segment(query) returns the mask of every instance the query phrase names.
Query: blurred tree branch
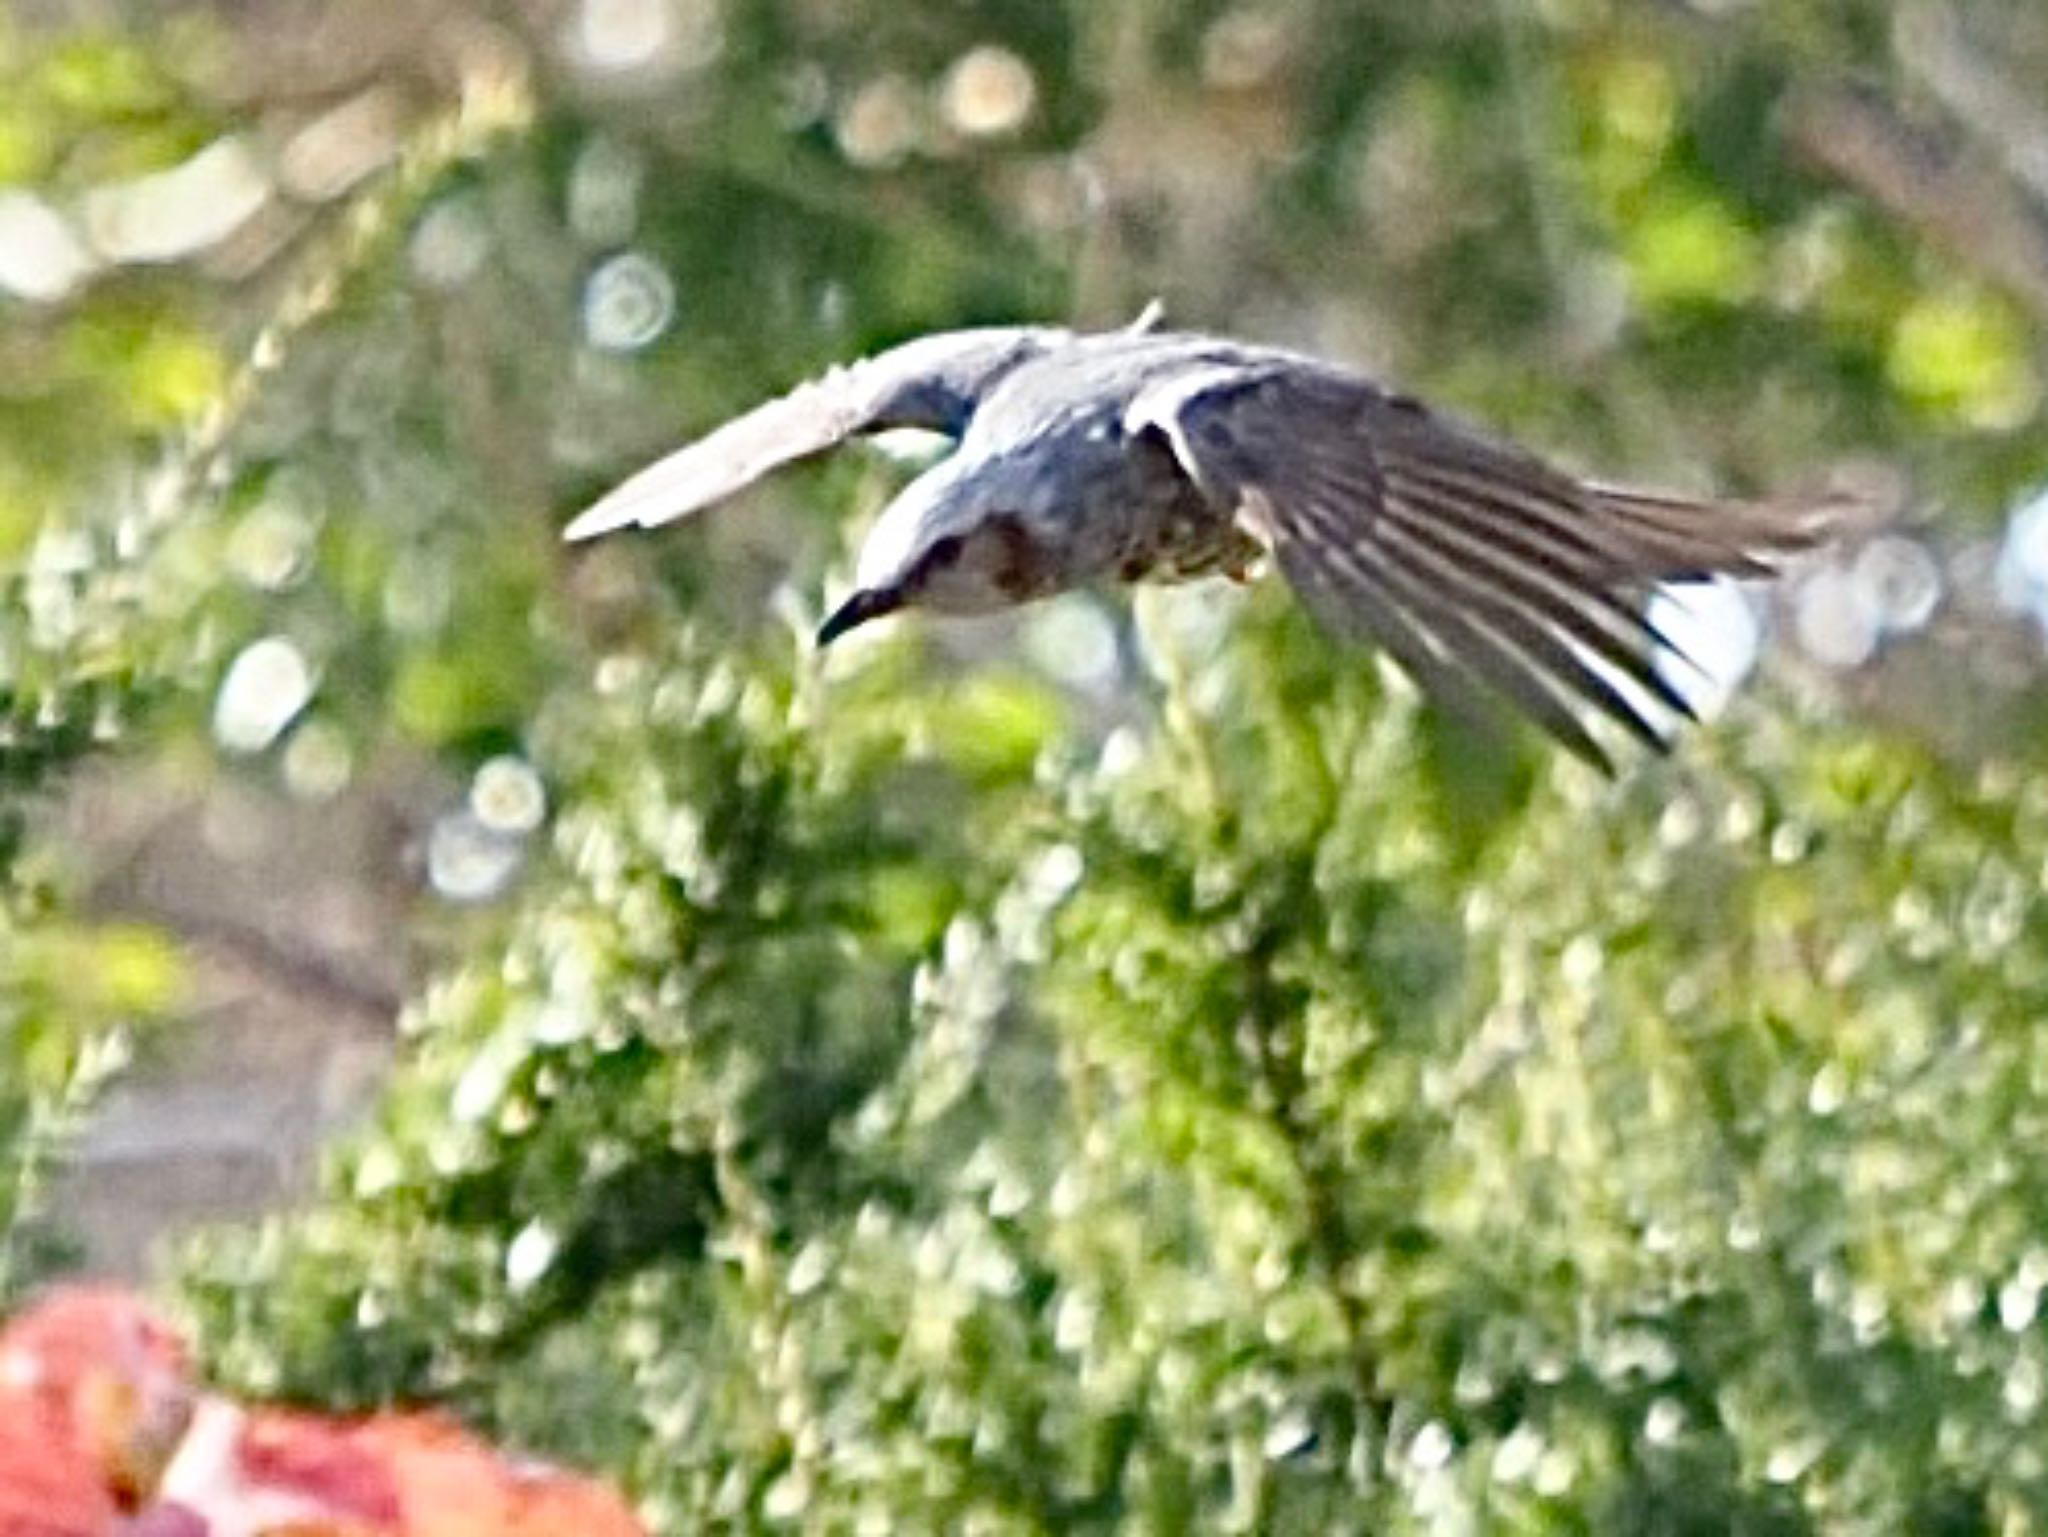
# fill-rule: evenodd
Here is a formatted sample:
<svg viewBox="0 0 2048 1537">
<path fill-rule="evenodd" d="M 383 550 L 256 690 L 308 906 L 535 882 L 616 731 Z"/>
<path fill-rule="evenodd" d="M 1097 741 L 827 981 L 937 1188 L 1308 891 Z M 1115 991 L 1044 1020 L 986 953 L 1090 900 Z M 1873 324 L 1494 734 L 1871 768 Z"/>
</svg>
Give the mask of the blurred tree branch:
<svg viewBox="0 0 2048 1537">
<path fill-rule="evenodd" d="M 1894 51 L 1907 75 L 1928 89 L 1959 122 L 1971 130 L 2004 164 L 2009 173 L 2048 205 L 2048 106 L 1996 64 L 1970 36 L 1961 18 L 1948 6 L 1924 3 L 1902 7 L 1895 22 Z"/>
<path fill-rule="evenodd" d="M 2038 316 L 2048 321 L 2048 213 L 2012 177 L 1985 163 L 1953 134 L 1915 122 L 1870 88 L 1838 83 L 1799 86 L 1788 101 L 1783 127 L 1793 149 L 1812 169 L 1845 183 L 2022 300 Z"/>
</svg>

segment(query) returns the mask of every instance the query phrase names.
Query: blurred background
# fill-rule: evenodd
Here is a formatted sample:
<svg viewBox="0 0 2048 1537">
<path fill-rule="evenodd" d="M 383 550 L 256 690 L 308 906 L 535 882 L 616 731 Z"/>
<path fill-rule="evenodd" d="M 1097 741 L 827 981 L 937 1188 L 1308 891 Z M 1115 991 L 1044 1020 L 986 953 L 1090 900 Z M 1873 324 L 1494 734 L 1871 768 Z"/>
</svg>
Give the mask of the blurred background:
<svg viewBox="0 0 2048 1537">
<path fill-rule="evenodd" d="M 2031 0 L 1130 0 L 1085 4 L 744 0 L 162 4 L 14 0 L 0 32 L 0 1297 L 72 1268 L 152 1279 L 202 1328 L 211 1369 L 247 1389 L 346 1405 L 422 1399 L 621 1480 L 658 1525 L 885 1530 L 2035 1530 L 2048 1515 L 2045 1445 L 2048 1083 L 2048 426 L 2048 13 Z M 1581 468 L 1705 493 L 1850 487 L 1885 509 L 1886 528 L 1763 589 L 1674 594 L 1711 724 L 1610 786 L 1534 743 L 1440 721 L 1372 659 L 1333 652 L 1275 590 L 1076 597 L 995 622 L 901 625 L 821 662 L 804 642 L 864 525 L 929 447 L 896 440 L 794 473 L 691 529 L 567 550 L 559 526 L 646 458 L 828 364 L 926 330 L 993 321 L 1120 325 L 1156 295 L 1174 323 L 1314 350 L 1380 373 Z"/>
</svg>

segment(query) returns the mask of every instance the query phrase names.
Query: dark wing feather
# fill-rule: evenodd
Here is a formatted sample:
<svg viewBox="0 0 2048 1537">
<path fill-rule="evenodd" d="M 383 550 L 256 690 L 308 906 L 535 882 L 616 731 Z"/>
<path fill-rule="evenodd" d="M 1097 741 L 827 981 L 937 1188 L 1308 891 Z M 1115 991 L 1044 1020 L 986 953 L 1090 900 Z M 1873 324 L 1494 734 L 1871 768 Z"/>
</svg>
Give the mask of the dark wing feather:
<svg viewBox="0 0 2048 1537">
<path fill-rule="evenodd" d="M 1611 764 L 1582 719 L 1589 710 L 1661 750 L 1671 721 L 1691 712 L 1658 665 L 1658 652 L 1673 650 L 1644 615 L 1649 591 L 1659 583 L 1718 575 L 1763 576 L 1786 556 L 1822 544 L 1835 530 L 1829 507 L 1715 503 L 1581 482 L 1508 445 L 1495 443 L 1352 374 L 1291 357 L 1203 365 L 1146 386 L 1126 413 L 1129 430 L 1161 434 L 1192 483 L 1263 542 L 1319 623 L 1379 643 L 1427 689 L 1459 706 L 1488 695 L 1505 700 L 1597 767 Z"/>
<path fill-rule="evenodd" d="M 563 535 L 577 542 L 629 526 L 653 527 L 675 520 L 728 498 L 779 467 L 837 446 L 855 434 L 896 427 L 921 427 L 959 434 L 982 394 L 1007 371 L 1056 345 L 1069 333 L 1045 328 L 992 328 L 945 333 L 923 338 L 832 371 L 733 420 L 631 477 L 574 520 Z"/>
</svg>

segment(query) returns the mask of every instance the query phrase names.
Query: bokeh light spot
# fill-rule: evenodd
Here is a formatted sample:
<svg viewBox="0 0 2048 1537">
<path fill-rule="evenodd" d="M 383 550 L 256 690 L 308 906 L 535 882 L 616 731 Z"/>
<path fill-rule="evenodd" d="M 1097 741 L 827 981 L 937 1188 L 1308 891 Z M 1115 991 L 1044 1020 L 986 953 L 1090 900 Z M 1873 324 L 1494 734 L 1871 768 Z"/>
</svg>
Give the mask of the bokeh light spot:
<svg viewBox="0 0 2048 1537">
<path fill-rule="evenodd" d="M 307 721 L 294 731 L 285 749 L 281 765 L 284 782 L 291 795 L 310 803 L 330 800 L 345 790 L 354 773 L 354 754 L 348 735 L 334 723 L 316 719 Z"/>
<path fill-rule="evenodd" d="M 414 230 L 408 252 L 414 272 L 427 286 L 444 291 L 459 287 L 477 272 L 491 252 L 492 234 L 483 210 L 474 198 L 457 193 L 437 201 L 422 214 Z"/>
<path fill-rule="evenodd" d="M 942 110 L 949 124 L 964 135 L 990 137 L 1014 133 L 1028 119 L 1036 100 L 1037 84 L 1027 64 L 1010 50 L 986 44 L 967 53 L 948 72 L 941 95 Z"/>
<path fill-rule="evenodd" d="M 312 670 L 298 647 L 284 637 L 270 636 L 253 643 L 239 654 L 229 668 L 217 693 L 213 721 L 215 736 L 222 746 L 236 753 L 253 754 L 268 748 L 310 701 L 315 687 Z"/>
<path fill-rule="evenodd" d="M 493 832 L 516 836 L 531 833 L 541 825 L 546 813 L 546 793 L 539 775 L 525 760 L 508 754 L 489 760 L 478 769 L 472 783 L 469 799 L 470 809 L 480 823 Z"/>
<path fill-rule="evenodd" d="M 1833 565 L 1816 572 L 1799 585 L 1794 597 L 1795 630 L 1801 648 L 1816 661 L 1842 670 L 1862 665 L 1874 655 L 1883 631 L 1883 618 L 1871 590 L 1848 571 Z"/>
<path fill-rule="evenodd" d="M 1872 541 L 1859 553 L 1851 568 L 1853 579 L 1863 587 L 1887 634 L 1909 634 L 1924 627 L 1936 612 L 1943 594 L 1943 573 L 1933 554 L 1921 542 L 1899 535 L 1889 535 Z"/>
<path fill-rule="evenodd" d="M 445 815 L 436 821 L 428 837 L 427 874 L 432 888 L 445 899 L 459 903 L 481 903 L 497 897 L 508 887 L 522 864 L 524 852 L 522 841 L 489 828 L 467 809 Z"/>
<path fill-rule="evenodd" d="M 673 281 L 657 262 L 638 252 L 626 252 L 605 262 L 591 274 L 584 291 L 583 319 L 586 336 L 592 346 L 607 352 L 635 352 L 659 338 L 671 324 L 677 307 Z"/>
<path fill-rule="evenodd" d="M 576 15 L 575 49 L 586 64 L 596 70 L 614 72 L 643 68 L 657 61 L 672 40 L 675 20 L 665 0 L 583 0 Z"/>
<path fill-rule="evenodd" d="M 0 290 L 31 302 L 54 303 L 68 296 L 95 271 L 96 264 L 68 220 L 41 198 L 23 191 L 0 192 Z"/>
<path fill-rule="evenodd" d="M 641 195 L 646 181 L 646 160 L 636 148 L 614 137 L 597 135 L 578 154 L 570 175 L 567 193 L 567 215 L 570 226 L 581 239 L 600 246 L 616 246 L 629 238 L 638 222 Z"/>
<path fill-rule="evenodd" d="M 522 1228 L 508 1247 L 505 1262 L 506 1282 L 514 1293 L 526 1292 L 543 1277 L 552 1265 L 560 1247 L 559 1237 L 545 1222 L 533 1221 Z"/>
<path fill-rule="evenodd" d="M 886 169 L 903 161 L 919 143 L 921 123 L 918 97 L 908 81 L 897 75 L 887 75 L 864 86 L 845 107 L 836 122 L 836 136 L 842 152 L 851 163 L 869 169 Z"/>
</svg>

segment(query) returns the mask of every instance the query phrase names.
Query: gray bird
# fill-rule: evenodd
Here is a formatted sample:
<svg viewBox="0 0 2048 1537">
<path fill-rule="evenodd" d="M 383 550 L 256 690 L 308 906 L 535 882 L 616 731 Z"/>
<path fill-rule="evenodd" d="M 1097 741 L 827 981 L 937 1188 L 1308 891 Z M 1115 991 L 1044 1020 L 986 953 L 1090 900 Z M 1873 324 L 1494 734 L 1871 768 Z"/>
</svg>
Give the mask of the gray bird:
<svg viewBox="0 0 2048 1537">
<path fill-rule="evenodd" d="M 822 624 L 819 645 L 900 608 L 968 615 L 1001 610 L 1091 583 L 1246 576 L 1268 554 L 1325 629 L 1380 645 L 1425 689 L 1462 709 L 1504 699 L 1596 767 L 1613 767 L 1583 718 L 1604 715 L 1661 752 L 1671 723 L 1693 713 L 1658 662 L 1671 647 L 1645 614 L 1655 584 L 1720 575 L 1755 577 L 1832 536 L 1840 520 L 1826 503 L 1719 503 L 1582 481 L 1346 368 L 1292 352 L 1159 328 L 1156 305 L 1125 330 L 1088 334 L 1043 327 L 968 329 L 920 338 L 827 374 L 722 426 L 629 479 L 569 525 L 568 540 L 677 520 L 734 494 L 773 470 L 871 430 L 931 428 L 957 439 L 955 452 L 909 484 L 885 509 L 860 550 L 854 592 Z"/>
</svg>

